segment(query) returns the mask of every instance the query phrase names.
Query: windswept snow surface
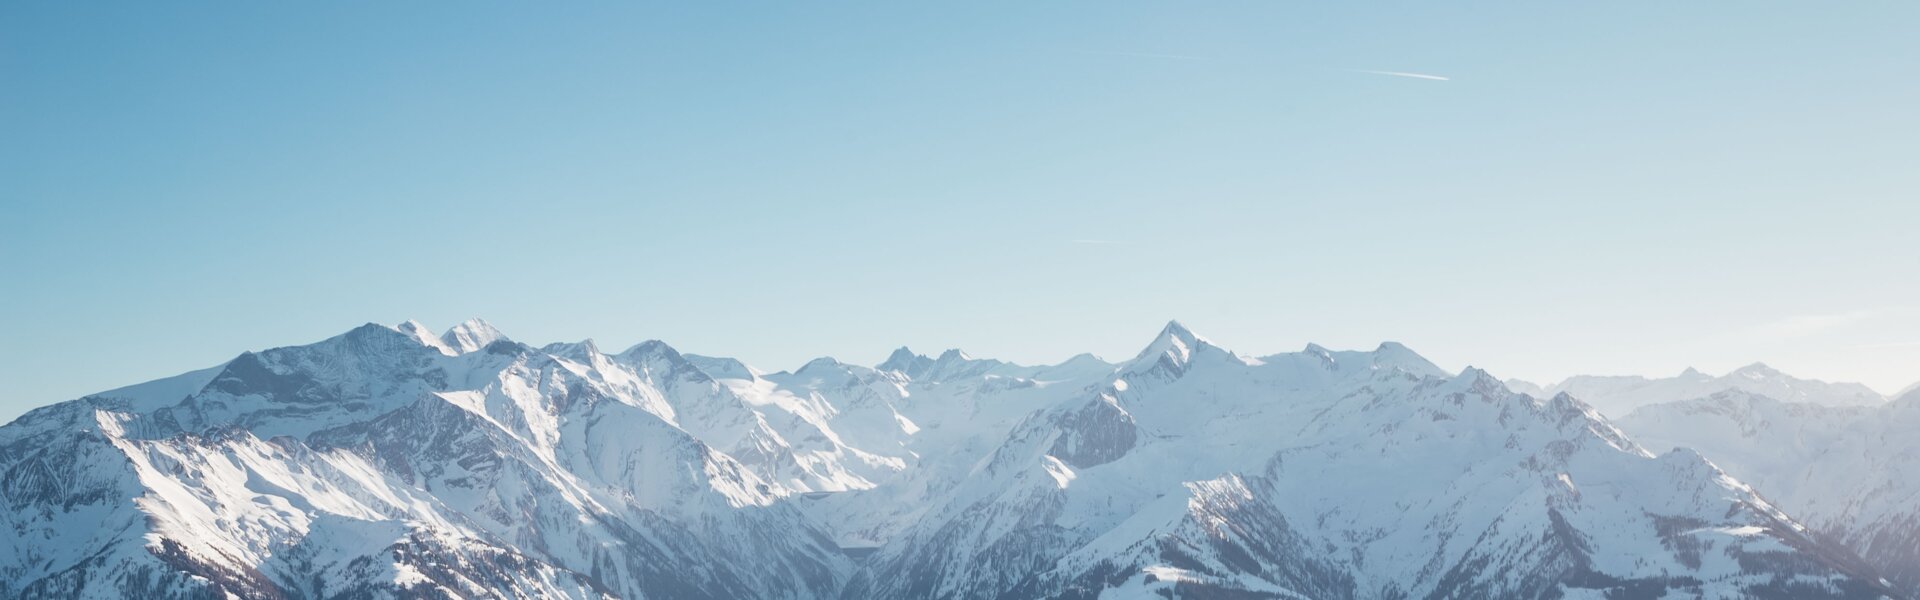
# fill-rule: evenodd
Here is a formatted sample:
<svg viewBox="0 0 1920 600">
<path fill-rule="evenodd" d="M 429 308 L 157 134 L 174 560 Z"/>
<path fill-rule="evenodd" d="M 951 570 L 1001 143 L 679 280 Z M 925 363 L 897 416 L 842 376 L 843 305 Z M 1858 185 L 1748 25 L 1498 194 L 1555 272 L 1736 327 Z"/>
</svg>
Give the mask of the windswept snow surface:
<svg viewBox="0 0 1920 600">
<path fill-rule="evenodd" d="M 765 372 L 731 358 L 688 355 L 656 340 L 611 353 L 588 341 L 529 346 L 476 319 L 435 336 L 419 323 L 365 326 L 313 344 L 246 353 L 216 367 L 40 408 L 0 428 L 0 598 L 996 598 L 1115 597 L 1332 598 L 1754 597 L 1900 598 L 1872 561 L 1812 533 L 1794 515 L 1690 449 L 1651 453 L 1572 395 L 1517 395 L 1484 371 L 1445 372 L 1398 343 L 1363 351 L 1306 350 L 1260 357 L 1238 355 L 1172 322 L 1136 356 L 1117 365 L 1085 354 L 1056 365 L 1024 366 L 948 350 L 931 357 L 902 348 L 874 368 L 821 358 L 791 371 Z"/>
</svg>

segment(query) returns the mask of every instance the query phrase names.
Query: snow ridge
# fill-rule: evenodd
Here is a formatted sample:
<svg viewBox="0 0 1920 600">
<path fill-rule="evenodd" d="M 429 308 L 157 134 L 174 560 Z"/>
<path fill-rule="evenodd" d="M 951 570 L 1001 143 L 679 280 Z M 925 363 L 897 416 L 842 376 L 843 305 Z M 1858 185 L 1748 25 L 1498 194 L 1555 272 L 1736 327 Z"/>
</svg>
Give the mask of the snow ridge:
<svg viewBox="0 0 1920 600">
<path fill-rule="evenodd" d="M 219 366 L 33 410 L 0 431 L 0 597 L 1049 598 L 1053 597 L 1488 598 L 1639 596 L 1869 598 L 1904 594 L 1881 576 L 1894 562 L 1861 554 L 1908 530 L 1856 534 L 1861 544 L 1836 543 L 1792 516 L 1827 505 L 1789 495 L 1779 508 L 1734 474 L 1692 451 L 1650 452 L 1574 395 L 1523 396 L 1477 368 L 1449 374 L 1401 344 L 1242 357 L 1171 321 L 1136 357 L 1118 365 L 1084 354 L 1055 365 L 1024 366 L 948 350 L 932 358 L 901 347 L 876 368 L 820 358 L 790 372 L 765 373 L 734 359 L 686 354 L 655 340 L 610 355 L 591 341 L 528 346 L 476 318 L 435 336 L 419 323 L 364 326 L 313 344 L 244 353 Z M 1884 514 L 1898 524 L 1899 497 L 1820 515 Z M 1785 377 L 1752 370 L 1755 381 Z"/>
<path fill-rule="evenodd" d="M 1554 384 L 1544 386 L 1516 380 L 1508 381 L 1515 391 L 1545 397 L 1564 392 L 1589 402 L 1603 414 L 1619 418 L 1642 406 L 1675 400 L 1707 397 L 1719 392 L 1735 390 L 1791 402 L 1838 406 L 1876 406 L 1896 397 L 1884 396 L 1858 383 L 1820 381 L 1795 378 L 1761 363 L 1753 363 L 1716 378 L 1689 367 L 1679 375 L 1669 378 L 1648 378 L 1636 376 L 1575 376 Z"/>
</svg>

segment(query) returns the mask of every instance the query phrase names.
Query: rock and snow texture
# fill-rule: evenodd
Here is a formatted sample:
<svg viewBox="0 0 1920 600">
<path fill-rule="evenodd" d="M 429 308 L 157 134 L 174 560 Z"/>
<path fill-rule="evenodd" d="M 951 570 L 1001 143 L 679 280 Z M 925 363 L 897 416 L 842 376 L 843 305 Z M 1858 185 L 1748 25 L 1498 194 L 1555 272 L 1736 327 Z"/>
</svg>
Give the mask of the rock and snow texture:
<svg viewBox="0 0 1920 600">
<path fill-rule="evenodd" d="M 785 498 L 791 489 L 764 476 L 787 464 L 769 459 L 762 472 L 698 439 L 675 420 L 673 385 L 696 385 L 670 372 L 636 371 L 582 343 L 537 350 L 468 324 L 436 346 L 396 329 L 370 325 L 313 345 L 244 354 L 224 365 L 199 389 L 172 398 L 182 387 L 168 383 L 109 397 L 91 397 L 34 411 L 0 430 L 0 492 L 6 532 L 0 555 L 0 597 L 582 597 L 821 597 L 836 593 L 850 567 L 844 555 Z"/>
<path fill-rule="evenodd" d="M 1450 376 L 1396 344 L 1371 352 L 1333 352 L 1313 345 L 1302 352 L 1254 358 L 1238 356 L 1174 324 L 1113 376 L 1029 414 L 954 486 L 916 499 L 933 506 L 861 564 L 845 595 L 864 598 L 1247 597 L 1297 598 L 1776 597 L 1876 597 L 1885 592 L 1855 557 L 1812 540 L 1789 517 L 1691 451 L 1650 455 L 1578 401 L 1564 395 L 1542 401 L 1513 393 L 1481 370 Z"/>
<path fill-rule="evenodd" d="M 790 372 L 762 372 L 733 359 L 683 354 L 659 341 L 608 354 L 589 341 L 530 347 L 476 319 L 436 336 L 417 323 L 365 326 L 311 345 L 244 353 L 223 365 L 38 409 L 0 429 L 0 598 L 872 598 L 1231 597 L 1235 598 L 1898 597 L 1873 562 L 1807 531 L 1791 503 L 1777 504 L 1691 450 L 1650 453 L 1575 398 L 1516 395 L 1483 371 L 1448 374 L 1398 343 L 1358 352 L 1319 348 L 1263 357 L 1237 355 L 1173 323 L 1132 359 L 1116 365 L 1086 354 L 1052 366 L 1024 366 L 947 351 L 931 358 L 904 348 L 874 368 L 820 358 Z M 1892 500 L 1828 516 L 1898 513 Z"/>
<path fill-rule="evenodd" d="M 1703 453 L 1725 471 L 1760 490 L 1767 498 L 1814 530 L 1823 539 L 1852 549 L 1908 596 L 1920 595 L 1920 395 L 1909 395 L 1882 406 L 1829 406 L 1785 401 L 1735 390 L 1704 397 L 1644 406 L 1619 420 L 1620 426 L 1649 448 L 1689 447 Z"/>
</svg>

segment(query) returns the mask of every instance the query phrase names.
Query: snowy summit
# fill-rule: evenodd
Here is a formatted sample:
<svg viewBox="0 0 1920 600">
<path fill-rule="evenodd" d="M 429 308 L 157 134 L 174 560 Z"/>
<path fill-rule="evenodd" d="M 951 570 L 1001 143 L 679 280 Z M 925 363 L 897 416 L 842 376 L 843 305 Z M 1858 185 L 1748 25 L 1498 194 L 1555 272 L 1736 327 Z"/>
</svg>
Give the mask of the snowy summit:
<svg viewBox="0 0 1920 600">
<path fill-rule="evenodd" d="M 435 336 L 421 324 L 367 325 L 313 344 L 243 353 L 222 365 L 41 408 L 0 429 L 0 598 L 236 598 L 541 597 L 564 598 L 1156 598 L 1909 597 L 1918 586 L 1910 484 L 1894 498 L 1849 502 L 1888 469 L 1909 471 L 1897 456 L 1866 452 L 1854 468 L 1826 467 L 1819 455 L 1769 452 L 1779 439 L 1861 434 L 1912 440 L 1912 406 L 1853 402 L 1845 387 L 1809 385 L 1769 370 L 1661 381 L 1568 380 L 1548 394 L 1519 394 L 1481 369 L 1448 373 L 1397 342 L 1352 352 L 1311 345 L 1299 352 L 1242 357 L 1173 321 L 1119 365 L 1085 354 L 1054 365 L 1025 366 L 947 350 L 932 358 L 903 347 L 873 368 L 820 358 L 792 371 L 766 372 L 730 358 L 684 354 L 658 340 L 609 354 L 590 341 L 530 346 L 474 319 Z M 1675 413 L 1620 429 L 1582 400 L 1586 390 Z M 1672 448 L 1693 432 L 1660 428 L 1691 417 L 1711 452 Z M 1724 388 L 1780 393 L 1778 401 L 1720 394 L 1686 405 L 1692 391 Z M 1773 438 L 1767 432 L 1810 411 L 1818 418 Z M 1817 490 L 1800 482 L 1825 471 Z"/>
</svg>

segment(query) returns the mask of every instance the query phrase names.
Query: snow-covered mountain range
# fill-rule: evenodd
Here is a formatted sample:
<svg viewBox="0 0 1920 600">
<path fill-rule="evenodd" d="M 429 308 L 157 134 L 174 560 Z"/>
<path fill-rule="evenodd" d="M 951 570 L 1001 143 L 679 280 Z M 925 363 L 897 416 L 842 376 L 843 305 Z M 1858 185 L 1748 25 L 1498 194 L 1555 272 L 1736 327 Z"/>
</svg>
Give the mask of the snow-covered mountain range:
<svg viewBox="0 0 1920 600">
<path fill-rule="evenodd" d="M 948 351 L 931 357 L 902 348 L 874 368 L 820 358 L 790 372 L 766 372 L 729 358 L 684 354 L 658 341 L 609 354 L 590 341 L 533 347 L 474 320 L 435 336 L 418 324 L 367 325 L 310 345 L 244 353 L 222 365 L 37 409 L 0 429 L 0 598 L 151 598 L 1127 598 L 1910 598 L 1914 471 L 1910 402 L 1820 408 L 1819 431 L 1881 436 L 1847 446 L 1856 475 L 1809 482 L 1810 463 L 1839 459 L 1816 453 L 1774 454 L 1741 436 L 1666 430 L 1652 411 L 1622 431 L 1572 393 L 1524 395 L 1478 368 L 1450 374 L 1396 343 L 1365 351 L 1305 350 L 1262 357 L 1239 356 L 1172 322 L 1137 355 L 1117 364 L 1084 354 L 1057 365 L 1025 366 Z M 1684 411 L 1694 400 L 1634 392 L 1635 406 Z M 1875 480 L 1895 483 L 1854 494 L 1810 489 Z"/>
<path fill-rule="evenodd" d="M 1875 406 L 1885 403 L 1888 398 L 1861 384 L 1846 382 L 1835 383 L 1797 378 L 1760 363 L 1754 363 L 1720 376 L 1711 376 L 1691 368 L 1672 378 L 1649 378 L 1638 376 L 1575 376 L 1551 385 L 1542 385 L 1515 379 L 1506 380 L 1509 388 L 1543 398 L 1564 392 L 1583 400 L 1605 415 L 1618 418 L 1646 405 L 1685 399 L 1701 398 L 1725 391 L 1738 391 L 1793 403 L 1829 406 Z"/>
<path fill-rule="evenodd" d="M 1766 497 L 1813 529 L 1820 538 L 1851 548 L 1903 591 L 1920 593 L 1920 394 L 1910 394 L 1880 406 L 1833 406 L 1803 402 L 1788 402 L 1741 390 L 1725 390 L 1709 396 L 1647 405 L 1618 420 L 1620 426 L 1649 448 L 1691 447 L 1705 454 L 1728 473 L 1759 488 Z"/>
<path fill-rule="evenodd" d="M 1535 394 L 1566 392 L 1591 402 L 1636 440 L 1653 449 L 1686 447 L 1699 451 L 1731 475 L 1755 487 L 1829 543 L 1845 546 L 1866 560 L 1901 591 L 1920 595 L 1920 390 L 1920 383 L 1886 398 L 1859 384 L 1799 379 L 1757 363 L 1716 378 L 1691 369 L 1672 379 L 1581 375 L 1547 387 L 1509 379 L 1510 389 Z"/>
</svg>

